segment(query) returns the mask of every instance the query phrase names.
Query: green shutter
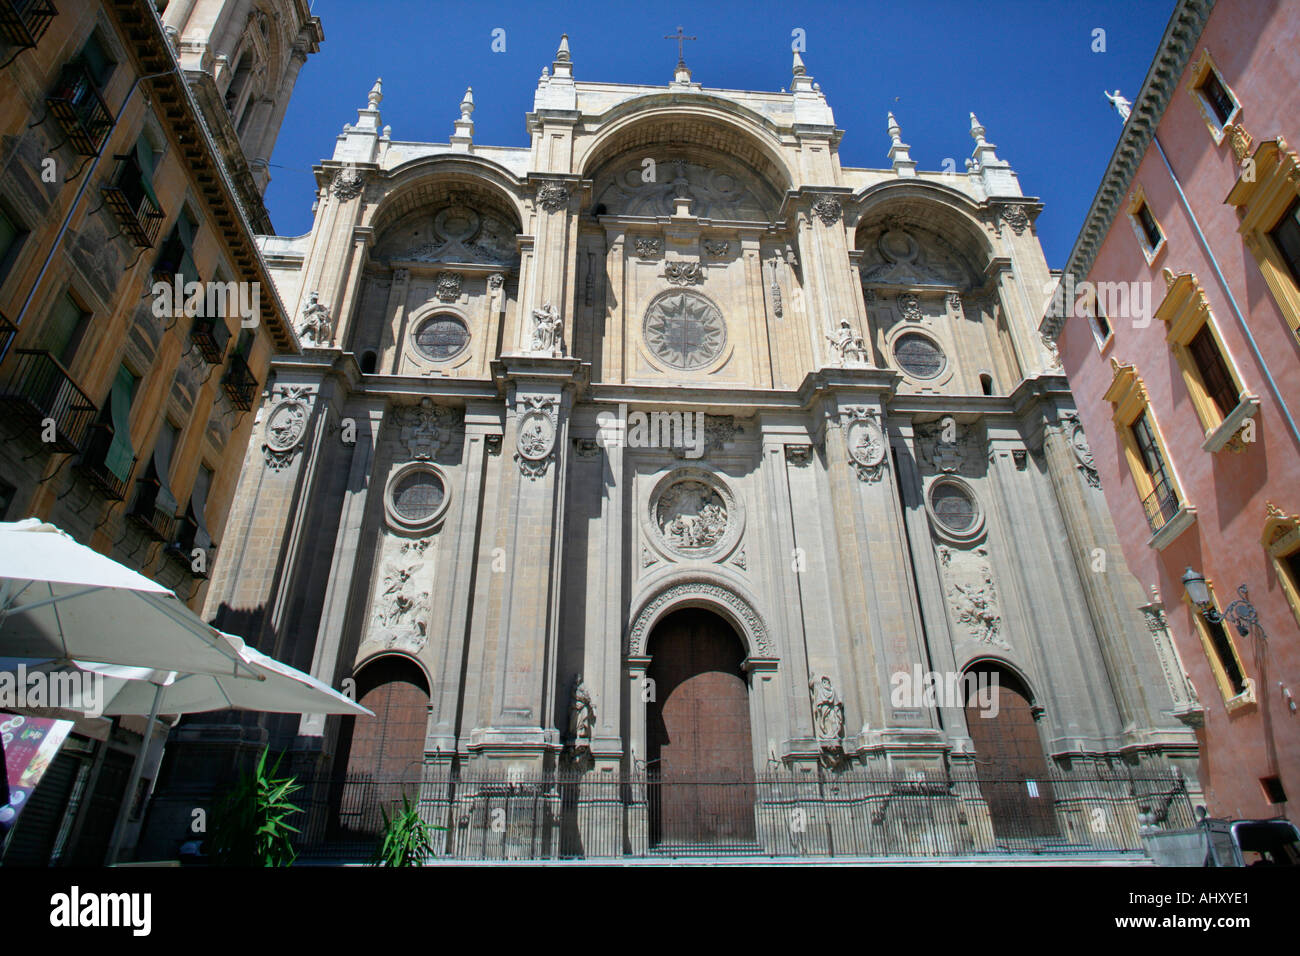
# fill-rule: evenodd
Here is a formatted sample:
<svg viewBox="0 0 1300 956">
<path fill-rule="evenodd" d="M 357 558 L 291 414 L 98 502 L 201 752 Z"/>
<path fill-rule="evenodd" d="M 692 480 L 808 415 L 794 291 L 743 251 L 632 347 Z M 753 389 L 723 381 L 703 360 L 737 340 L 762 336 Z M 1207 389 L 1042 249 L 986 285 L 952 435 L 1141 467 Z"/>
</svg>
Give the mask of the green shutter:
<svg viewBox="0 0 1300 956">
<path fill-rule="evenodd" d="M 121 366 L 115 378 L 110 397 L 110 405 L 113 428 L 112 442 L 105 456 L 105 467 L 123 482 L 129 480 L 134 458 L 134 451 L 130 437 L 130 411 L 135 378 L 125 366 Z"/>
<path fill-rule="evenodd" d="M 136 140 L 135 151 L 136 160 L 141 172 L 141 185 L 145 193 L 153 203 L 156 210 L 161 210 L 161 205 L 152 188 L 152 181 L 154 173 L 154 156 L 153 151 L 146 137 L 142 135 Z"/>
<path fill-rule="evenodd" d="M 43 347 L 65 366 L 69 364 L 76 341 L 76 334 L 85 314 L 66 293 L 58 299 L 42 331 L 40 340 Z"/>
<path fill-rule="evenodd" d="M 160 427 L 153 454 L 153 465 L 159 485 L 154 508 L 174 517 L 178 509 L 178 504 L 169 486 L 169 477 L 173 448 L 177 435 L 177 430 L 164 420 Z"/>
<path fill-rule="evenodd" d="M 96 36 L 92 34 L 82 49 L 80 56 L 88 68 L 96 83 L 101 87 L 105 85 L 113 64 L 104 51 Z"/>
</svg>

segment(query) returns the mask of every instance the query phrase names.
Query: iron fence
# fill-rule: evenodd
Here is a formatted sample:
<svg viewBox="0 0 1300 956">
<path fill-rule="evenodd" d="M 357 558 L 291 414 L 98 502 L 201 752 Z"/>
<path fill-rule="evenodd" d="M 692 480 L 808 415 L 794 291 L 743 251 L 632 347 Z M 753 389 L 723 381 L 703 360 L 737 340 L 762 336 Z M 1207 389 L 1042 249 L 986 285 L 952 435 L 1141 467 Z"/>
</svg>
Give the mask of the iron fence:
<svg viewBox="0 0 1300 956">
<path fill-rule="evenodd" d="M 1144 828 L 1183 829 L 1195 826 L 1191 802 L 1178 772 L 1089 767 L 1087 774 L 1052 770 L 1046 779 L 1011 778 L 960 767 L 945 773 L 900 775 L 869 772 L 771 772 L 745 780 L 663 780 L 645 775 L 559 772 L 538 776 L 455 773 L 424 766 L 402 780 L 355 776 L 304 781 L 298 848 L 303 862 L 365 862 L 380 842 L 385 819 L 401 809 L 404 794 L 433 830 L 434 857 L 454 860 L 670 858 L 695 856 L 814 857 L 973 857 L 1139 851 Z"/>
</svg>

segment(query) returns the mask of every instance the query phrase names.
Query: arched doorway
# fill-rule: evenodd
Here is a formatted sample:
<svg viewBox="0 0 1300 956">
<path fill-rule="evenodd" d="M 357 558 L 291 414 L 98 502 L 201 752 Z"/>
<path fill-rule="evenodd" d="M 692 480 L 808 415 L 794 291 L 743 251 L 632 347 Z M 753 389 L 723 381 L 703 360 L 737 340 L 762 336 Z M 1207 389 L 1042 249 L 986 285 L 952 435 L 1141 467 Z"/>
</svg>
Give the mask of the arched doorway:
<svg viewBox="0 0 1300 956">
<path fill-rule="evenodd" d="M 419 794 L 430 690 L 424 673 L 412 659 L 389 654 L 367 664 L 356 674 L 358 702 L 375 713 L 375 717 L 344 717 L 340 730 L 335 767 L 340 769 L 334 788 L 340 836 L 363 838 L 379 833 L 384 810 L 392 817 L 392 806 L 400 807 L 403 793 L 413 799 Z"/>
<path fill-rule="evenodd" d="M 732 627 L 717 614 L 701 608 L 687 608 L 670 613 L 655 626 L 647 646 L 652 660 L 646 675 L 654 681 L 654 700 L 647 702 L 647 744 L 651 789 L 650 841 L 656 846 L 687 844 L 752 843 L 755 839 L 753 767 L 748 686 L 742 667 L 746 648 Z"/>
<path fill-rule="evenodd" d="M 1037 728 L 1031 694 L 1021 679 L 1007 668 L 992 663 L 982 663 L 967 670 L 965 715 L 975 752 L 975 763 L 981 791 L 988 805 L 995 836 L 1000 839 L 1031 839 L 1058 836 L 1054 806 L 1054 795 L 1046 759 Z"/>
</svg>

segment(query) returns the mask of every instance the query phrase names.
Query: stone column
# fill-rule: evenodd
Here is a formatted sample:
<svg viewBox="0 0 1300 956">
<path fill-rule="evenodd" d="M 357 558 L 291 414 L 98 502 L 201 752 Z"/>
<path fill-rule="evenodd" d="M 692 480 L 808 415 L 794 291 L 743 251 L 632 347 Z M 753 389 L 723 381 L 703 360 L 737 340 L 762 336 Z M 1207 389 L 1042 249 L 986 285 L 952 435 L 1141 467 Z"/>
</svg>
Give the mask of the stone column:
<svg viewBox="0 0 1300 956">
<path fill-rule="evenodd" d="M 385 314 L 385 322 L 381 337 L 380 356 L 375 368 L 386 371 L 390 374 L 397 374 L 401 366 L 402 347 L 407 335 L 407 302 L 410 280 L 410 271 L 406 269 L 395 269 L 393 273 Z"/>
</svg>

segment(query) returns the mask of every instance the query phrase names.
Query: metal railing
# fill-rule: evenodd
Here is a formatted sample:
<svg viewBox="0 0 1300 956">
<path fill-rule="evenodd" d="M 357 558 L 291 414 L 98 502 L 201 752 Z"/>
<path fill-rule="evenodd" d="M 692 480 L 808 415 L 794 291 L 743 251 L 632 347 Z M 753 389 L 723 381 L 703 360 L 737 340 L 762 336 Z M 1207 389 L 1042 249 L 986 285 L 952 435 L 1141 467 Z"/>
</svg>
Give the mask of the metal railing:
<svg viewBox="0 0 1300 956">
<path fill-rule="evenodd" d="M 160 484 L 156 476 L 151 472 L 137 481 L 135 498 L 126 517 L 149 537 L 156 541 L 169 542 L 173 540 L 176 528 L 176 516 L 157 506 L 157 496 L 160 489 Z"/>
<path fill-rule="evenodd" d="M 77 467 L 87 480 L 111 501 L 120 501 L 124 499 L 137 459 L 133 456 L 125 478 L 118 477 L 107 465 L 107 459 L 114 435 L 112 426 L 101 422 L 90 425 L 89 434 Z"/>
<path fill-rule="evenodd" d="M 105 203 L 113 213 L 122 231 L 138 247 L 151 247 L 156 240 L 164 215 L 158 205 L 143 187 L 138 167 L 129 153 L 114 157 L 118 160 L 118 168 L 110 182 L 101 188 Z"/>
<path fill-rule="evenodd" d="M 301 780 L 298 852 L 303 862 L 365 862 L 381 840 L 384 816 L 400 811 L 403 793 L 432 827 L 436 859 L 473 860 L 720 856 L 799 857 L 995 857 L 1016 854 L 1067 854 L 1141 851 L 1143 829 L 1185 829 L 1194 826 L 1192 806 L 1182 778 L 1174 771 L 1090 768 L 1084 775 L 1052 769 L 1044 780 L 989 776 L 966 767 L 944 774 L 902 776 L 860 772 L 774 772 L 743 780 L 664 781 L 643 775 L 554 773 L 536 777 L 444 773 L 427 766 L 402 780 L 355 776 Z"/>
<path fill-rule="evenodd" d="M 1142 502 L 1151 532 L 1156 533 L 1168 523 L 1178 511 L 1180 504 L 1176 491 L 1168 478 L 1155 478 L 1153 490 Z"/>
<path fill-rule="evenodd" d="M 219 365 L 224 357 L 225 350 L 231 337 L 230 331 L 223 317 L 216 315 L 201 315 L 196 317 L 190 331 L 191 339 L 204 361 L 211 365 Z"/>
<path fill-rule="evenodd" d="M 0 0 L 0 36 L 14 46 L 25 49 L 35 47 L 38 43 L 52 20 L 57 14 L 57 10 L 51 0 Z"/>
<path fill-rule="evenodd" d="M 67 64 L 61 72 L 59 80 L 46 98 L 46 106 L 58 121 L 70 144 L 80 155 L 93 156 L 98 153 L 112 127 L 112 115 L 99 92 L 98 85 L 87 64 L 78 60 Z"/>
<path fill-rule="evenodd" d="M 222 380 L 223 387 L 232 404 L 241 411 L 250 411 L 258 385 L 244 357 L 236 353 L 230 357 L 226 374 Z"/>
<path fill-rule="evenodd" d="M 50 352 L 31 349 L 14 349 L 8 364 L 7 373 L 0 387 L 0 404 L 39 431 L 41 440 L 52 450 L 69 453 L 79 451 L 98 409 Z M 52 431 L 46 432 L 47 427 L 52 424 Z"/>
</svg>

